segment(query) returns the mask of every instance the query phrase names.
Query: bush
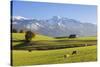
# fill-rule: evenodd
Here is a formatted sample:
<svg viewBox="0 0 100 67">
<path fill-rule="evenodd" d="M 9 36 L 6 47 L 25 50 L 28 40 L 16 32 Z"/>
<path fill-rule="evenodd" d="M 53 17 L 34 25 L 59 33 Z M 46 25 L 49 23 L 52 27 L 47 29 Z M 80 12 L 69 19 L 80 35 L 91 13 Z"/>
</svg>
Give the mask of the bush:
<svg viewBox="0 0 100 67">
<path fill-rule="evenodd" d="M 26 42 L 30 42 L 31 41 L 34 36 L 35 38 L 35 34 L 33 32 L 29 31 L 27 31 L 25 35 L 25 38 Z"/>
</svg>

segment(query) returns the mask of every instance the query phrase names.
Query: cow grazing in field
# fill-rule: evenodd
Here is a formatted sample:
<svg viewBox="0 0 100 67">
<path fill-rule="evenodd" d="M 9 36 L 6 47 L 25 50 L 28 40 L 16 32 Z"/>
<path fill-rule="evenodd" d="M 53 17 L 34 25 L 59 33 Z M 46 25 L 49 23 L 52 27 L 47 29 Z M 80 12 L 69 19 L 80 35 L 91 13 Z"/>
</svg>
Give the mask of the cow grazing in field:
<svg viewBox="0 0 100 67">
<path fill-rule="evenodd" d="M 33 50 L 30 49 L 27 51 L 31 52 Z"/>
<path fill-rule="evenodd" d="M 67 58 L 71 55 L 67 54 L 63 56 L 65 57 L 63 58 Z"/>
<path fill-rule="evenodd" d="M 66 55 L 64 55 L 64 58 L 66 58 Z"/>
<path fill-rule="evenodd" d="M 73 51 L 72 54 L 72 55 L 77 54 L 77 51 Z"/>
</svg>

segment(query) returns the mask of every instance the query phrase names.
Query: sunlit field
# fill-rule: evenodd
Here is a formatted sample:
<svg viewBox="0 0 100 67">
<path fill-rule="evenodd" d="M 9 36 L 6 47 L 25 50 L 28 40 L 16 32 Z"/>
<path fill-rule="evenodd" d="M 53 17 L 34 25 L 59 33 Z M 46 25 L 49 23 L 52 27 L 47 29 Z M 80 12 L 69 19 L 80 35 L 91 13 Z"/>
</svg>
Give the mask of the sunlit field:
<svg viewBox="0 0 100 67">
<path fill-rule="evenodd" d="M 12 54 L 13 66 L 26 65 L 48 64 L 53 64 L 64 63 L 68 63 L 73 62 L 71 63 L 77 62 L 81 62 L 96 61 L 97 59 L 97 40 L 95 36 L 88 37 L 84 37 L 70 38 L 62 38 L 58 39 L 51 37 L 37 34 L 33 39 L 32 37 L 32 41 L 31 44 L 33 45 L 26 46 L 24 42 L 25 40 L 24 35 L 26 34 L 24 33 L 12 33 Z M 77 53 L 73 55 L 72 54 L 73 51 L 77 51 Z M 64 55 L 69 56 L 65 58 L 64 59 Z M 27 51 L 31 49 L 32 50 L 31 52 Z"/>
</svg>

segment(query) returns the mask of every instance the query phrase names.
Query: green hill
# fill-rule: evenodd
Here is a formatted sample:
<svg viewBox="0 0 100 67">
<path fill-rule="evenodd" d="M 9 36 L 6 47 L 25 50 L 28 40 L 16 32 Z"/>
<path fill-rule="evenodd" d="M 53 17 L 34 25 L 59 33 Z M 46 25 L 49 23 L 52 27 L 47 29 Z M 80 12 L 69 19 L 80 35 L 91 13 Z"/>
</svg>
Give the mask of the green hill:
<svg viewBox="0 0 100 67">
<path fill-rule="evenodd" d="M 14 49 L 12 51 L 12 61 L 14 66 L 19 65 L 31 65 L 44 64 L 48 64 L 63 63 L 77 62 L 81 62 L 96 61 L 97 59 L 97 50 L 96 52 L 97 46 L 96 47 L 97 43 L 97 38 L 95 36 L 87 37 L 70 38 L 66 38 L 56 39 L 55 38 L 42 35 L 37 34 L 32 40 L 31 43 L 32 44 L 27 46 L 24 44 L 27 44 L 23 41 L 25 41 L 24 35 L 26 34 L 24 33 L 12 33 L 12 45 Z M 75 55 L 70 54 L 75 50 L 79 52 Z M 64 54 L 65 55 L 68 54 L 69 56 L 68 58 L 64 58 Z M 28 50 L 30 50 L 31 48 L 32 52 L 28 52 Z M 83 45 L 86 44 L 87 44 L 87 46 Z M 14 48 L 17 47 L 16 49 Z"/>
<path fill-rule="evenodd" d="M 12 46 L 18 45 L 19 44 L 23 42 L 23 41 L 20 40 L 25 40 L 25 33 L 12 33 Z M 32 39 L 33 41 L 46 40 L 53 40 L 54 38 L 46 36 L 40 35 L 39 34 L 37 35 Z"/>
<path fill-rule="evenodd" d="M 96 37 L 85 37 L 71 38 L 67 38 L 55 39 L 55 38 L 42 35 L 37 35 L 32 39 L 33 43 L 37 44 L 39 44 L 34 47 L 45 47 L 52 48 L 52 47 L 56 48 L 57 46 L 57 48 L 62 47 L 71 47 L 84 45 L 82 44 L 96 44 Z M 13 43 L 12 47 L 13 46 L 23 43 L 23 39 L 24 40 L 26 39 L 24 37 L 25 33 L 12 33 L 12 40 L 16 40 L 11 42 Z M 23 46 L 24 46 L 24 45 L 23 44 Z M 80 44 L 81 44 L 81 45 L 80 45 Z"/>
<path fill-rule="evenodd" d="M 12 39 L 15 40 L 24 40 L 25 39 L 24 35 L 25 37 L 25 33 L 12 33 Z M 35 34 L 37 35 L 33 38 L 34 41 L 39 40 L 51 40 L 55 38 L 51 37 L 42 35 L 37 34 L 39 35 Z"/>
</svg>

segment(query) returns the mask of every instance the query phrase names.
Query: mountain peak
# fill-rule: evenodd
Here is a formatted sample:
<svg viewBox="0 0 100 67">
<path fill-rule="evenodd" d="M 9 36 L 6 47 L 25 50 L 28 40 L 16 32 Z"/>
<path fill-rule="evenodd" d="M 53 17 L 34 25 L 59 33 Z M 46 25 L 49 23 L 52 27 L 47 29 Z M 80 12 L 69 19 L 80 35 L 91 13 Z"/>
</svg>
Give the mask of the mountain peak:
<svg viewBox="0 0 100 67">
<path fill-rule="evenodd" d="M 58 19 L 62 17 L 60 16 L 53 16 L 53 18 L 58 18 Z"/>
<path fill-rule="evenodd" d="M 71 34 L 76 34 L 82 36 L 92 36 L 96 35 L 97 30 L 96 27 L 97 29 L 96 25 L 89 23 L 83 23 L 80 21 L 78 21 L 73 19 L 65 18 L 67 17 L 54 16 L 51 18 L 46 20 L 48 21 L 45 20 L 43 20 L 33 19 L 29 20 L 29 18 L 27 18 L 20 16 L 16 16 L 18 17 L 14 17 L 14 19 L 17 19 L 12 21 L 13 27 L 15 29 L 19 30 L 23 29 L 27 30 L 31 30 L 35 32 L 37 32 L 41 34 L 55 37 L 58 36 L 67 36 Z"/>
</svg>

